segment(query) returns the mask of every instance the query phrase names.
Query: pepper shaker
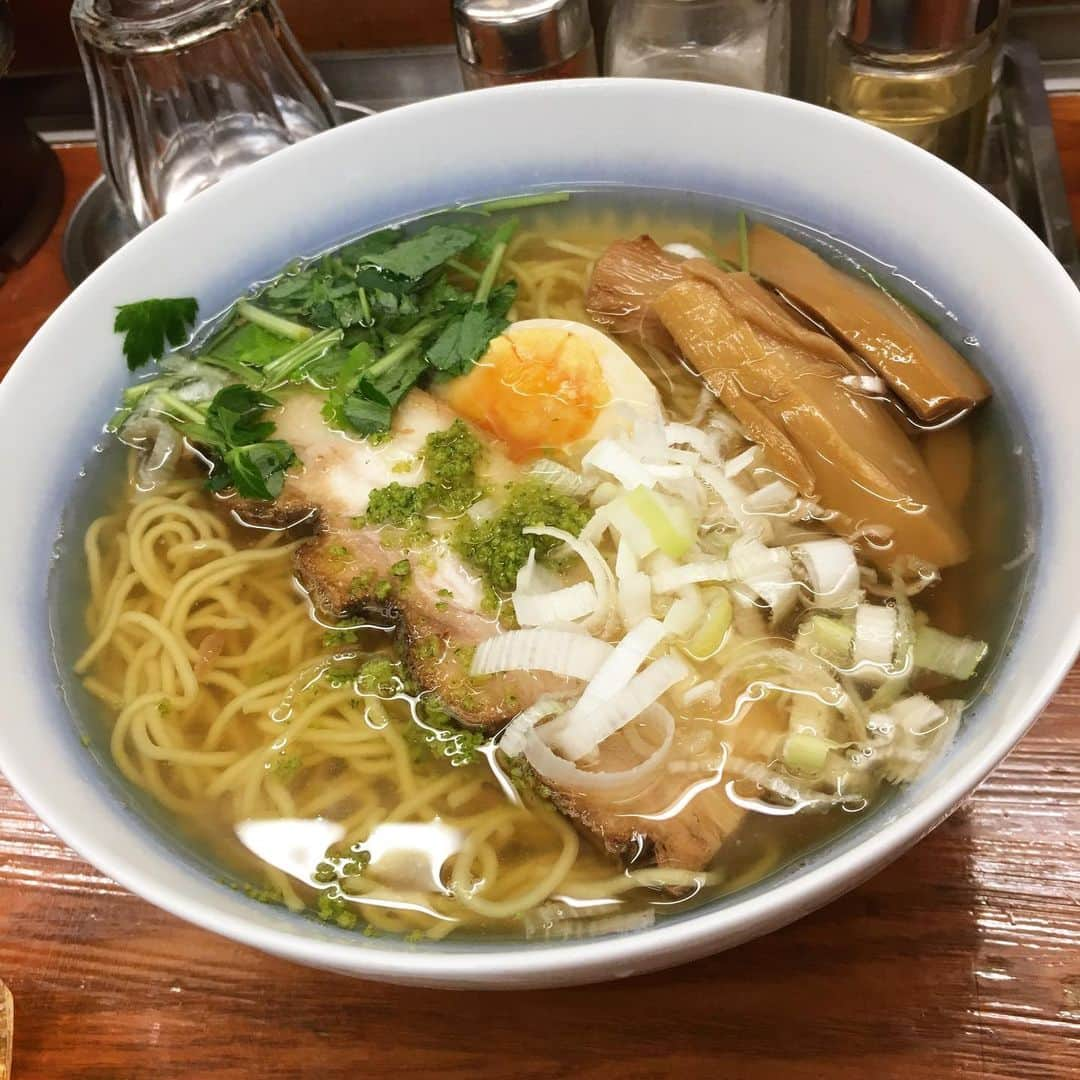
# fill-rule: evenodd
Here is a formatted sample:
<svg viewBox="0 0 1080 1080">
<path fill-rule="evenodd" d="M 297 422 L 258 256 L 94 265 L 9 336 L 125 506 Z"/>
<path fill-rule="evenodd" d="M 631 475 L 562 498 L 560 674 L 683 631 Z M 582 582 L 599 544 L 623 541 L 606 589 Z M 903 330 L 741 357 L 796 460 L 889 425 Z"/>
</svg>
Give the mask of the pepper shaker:
<svg viewBox="0 0 1080 1080">
<path fill-rule="evenodd" d="M 453 0 L 452 10 L 463 79 L 467 90 L 528 81 L 597 75 L 595 47 L 587 0 Z"/>
</svg>

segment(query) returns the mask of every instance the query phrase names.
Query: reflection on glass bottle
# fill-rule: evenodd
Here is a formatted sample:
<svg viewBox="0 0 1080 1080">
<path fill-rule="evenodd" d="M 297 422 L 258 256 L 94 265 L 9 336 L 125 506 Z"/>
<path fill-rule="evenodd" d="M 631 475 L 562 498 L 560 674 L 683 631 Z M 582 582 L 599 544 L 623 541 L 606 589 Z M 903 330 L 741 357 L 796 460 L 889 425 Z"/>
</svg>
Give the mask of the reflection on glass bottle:
<svg viewBox="0 0 1080 1080">
<path fill-rule="evenodd" d="M 931 152 L 968 173 L 977 171 L 990 101 L 995 81 L 1000 27 L 1007 4 L 996 0 L 831 0 L 832 31 L 829 50 L 828 103 L 833 108 L 879 126 Z"/>
<path fill-rule="evenodd" d="M 723 84 L 779 93 L 786 93 L 788 77 L 789 0 L 618 0 L 607 29 L 605 73 L 609 75 L 680 79 Z"/>
</svg>

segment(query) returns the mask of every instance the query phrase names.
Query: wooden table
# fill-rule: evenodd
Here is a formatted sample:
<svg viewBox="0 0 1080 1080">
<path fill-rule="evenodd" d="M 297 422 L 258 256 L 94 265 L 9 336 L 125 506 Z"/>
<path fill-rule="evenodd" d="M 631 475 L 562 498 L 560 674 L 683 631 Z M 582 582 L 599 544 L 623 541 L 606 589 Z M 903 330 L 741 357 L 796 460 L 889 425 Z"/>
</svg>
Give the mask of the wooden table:
<svg viewBox="0 0 1080 1080">
<path fill-rule="evenodd" d="M 580 989 L 523 993 L 453 993 L 412 990 L 354 981 L 290 965 L 187 925 L 133 897 L 82 861 L 40 823 L 0 777 L 0 971 L 16 998 L 15 1078 L 169 1078 L 364 1075 L 633 1078 L 698 1074 L 721 1078 L 941 1078 L 957 1076 L 1034 1078 L 1080 1077 L 1080 671 L 1078 666 L 1024 742 L 962 808 L 931 836 L 869 883 L 793 926 L 723 955 L 657 975 Z M 7 366 L 66 291 L 59 263 L 60 222 L 47 247 L 0 289 L 0 371 Z M 1060 101 L 1058 115 L 1073 189 L 1080 199 L 1080 107 Z M 78 147 L 62 151 L 68 182 L 67 211 L 98 171 L 93 149 Z"/>
</svg>

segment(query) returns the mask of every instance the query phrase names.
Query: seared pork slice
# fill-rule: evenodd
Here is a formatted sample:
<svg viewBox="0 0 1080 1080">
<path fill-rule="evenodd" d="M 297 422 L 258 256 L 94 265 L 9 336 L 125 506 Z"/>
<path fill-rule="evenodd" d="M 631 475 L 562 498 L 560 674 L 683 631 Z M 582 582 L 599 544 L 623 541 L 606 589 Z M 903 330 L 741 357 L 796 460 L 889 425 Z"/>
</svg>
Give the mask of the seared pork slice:
<svg viewBox="0 0 1080 1080">
<path fill-rule="evenodd" d="M 413 390 L 397 409 L 390 437 L 377 445 L 330 429 L 321 415 L 320 399 L 300 392 L 287 399 L 276 418 L 276 435 L 291 442 L 304 466 L 288 478 L 278 499 L 272 503 L 246 501 L 229 504 L 246 524 L 284 526 L 311 521 L 317 534 L 297 550 L 295 564 L 298 577 L 321 617 L 335 621 L 374 617 L 397 624 L 407 664 L 423 689 L 434 692 L 457 720 L 465 726 L 494 731 L 542 693 L 565 686 L 523 674 L 501 674 L 474 681 L 468 674 L 472 648 L 500 630 L 495 616 L 486 610 L 483 584 L 439 535 L 407 553 L 392 541 L 391 532 L 356 521 L 366 510 L 371 492 L 395 482 L 412 487 L 424 479 L 420 455 L 427 435 L 447 428 L 457 419 L 453 412 L 422 391 Z M 506 481 L 514 469 L 492 444 L 485 461 L 486 476 L 494 483 Z"/>
<path fill-rule="evenodd" d="M 631 862 L 691 870 L 705 870 L 743 821 L 748 812 L 729 798 L 724 788 L 731 777 L 725 772 L 708 771 L 706 766 L 680 753 L 678 739 L 663 774 L 642 793 L 620 800 L 605 795 L 587 794 L 549 787 L 553 803 L 610 851 Z M 736 725 L 722 735 L 729 756 L 753 760 L 767 759 L 787 726 L 787 720 L 767 700 L 756 703 Z M 613 770 L 631 768 L 641 757 L 614 737 L 603 744 L 604 768 Z"/>
</svg>

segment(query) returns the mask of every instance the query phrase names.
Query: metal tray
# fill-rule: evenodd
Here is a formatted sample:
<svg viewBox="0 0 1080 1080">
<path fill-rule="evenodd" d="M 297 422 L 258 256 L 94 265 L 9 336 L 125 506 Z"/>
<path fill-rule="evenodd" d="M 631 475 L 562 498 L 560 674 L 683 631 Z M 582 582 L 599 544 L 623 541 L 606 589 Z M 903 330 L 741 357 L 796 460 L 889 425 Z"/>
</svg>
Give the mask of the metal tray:
<svg viewBox="0 0 1080 1080">
<path fill-rule="evenodd" d="M 1023 219 L 1080 283 L 1080 259 L 1038 54 L 1032 45 L 1015 38 L 1005 44 L 999 90 L 992 107 L 981 182 Z M 430 48 L 316 56 L 316 63 L 345 113 L 355 118 L 412 102 L 459 91 L 462 85 L 453 48 Z M 62 251 L 64 271 L 74 286 L 136 233 L 134 222 L 115 202 L 103 177 L 90 188 L 74 211 L 64 237 Z"/>
</svg>

